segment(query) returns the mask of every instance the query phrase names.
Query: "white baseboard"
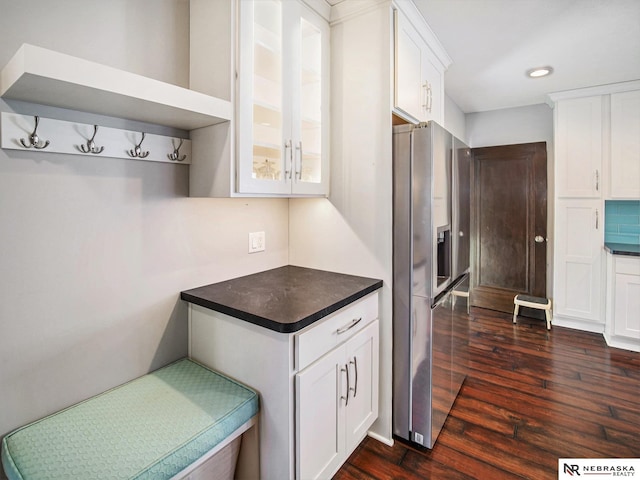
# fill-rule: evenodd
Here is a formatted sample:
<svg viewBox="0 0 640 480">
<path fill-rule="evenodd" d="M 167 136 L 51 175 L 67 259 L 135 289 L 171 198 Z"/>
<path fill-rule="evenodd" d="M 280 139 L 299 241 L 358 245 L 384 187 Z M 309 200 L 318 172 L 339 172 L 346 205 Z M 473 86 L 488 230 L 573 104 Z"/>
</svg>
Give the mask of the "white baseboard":
<svg viewBox="0 0 640 480">
<path fill-rule="evenodd" d="M 604 323 L 596 323 L 589 321 L 581 320 L 568 317 L 561 317 L 557 315 L 554 315 L 552 321 L 552 325 L 595 333 L 603 334 L 605 327 Z"/>
<path fill-rule="evenodd" d="M 370 431 L 369 430 L 368 435 L 368 436 L 390 447 L 394 445 L 394 440 L 392 439 L 387 438 L 374 432 Z"/>
<path fill-rule="evenodd" d="M 640 339 L 634 339 L 612 335 L 605 333 L 604 336 L 606 342 L 609 347 L 618 348 L 632 351 L 636 352 L 640 352 Z"/>
</svg>

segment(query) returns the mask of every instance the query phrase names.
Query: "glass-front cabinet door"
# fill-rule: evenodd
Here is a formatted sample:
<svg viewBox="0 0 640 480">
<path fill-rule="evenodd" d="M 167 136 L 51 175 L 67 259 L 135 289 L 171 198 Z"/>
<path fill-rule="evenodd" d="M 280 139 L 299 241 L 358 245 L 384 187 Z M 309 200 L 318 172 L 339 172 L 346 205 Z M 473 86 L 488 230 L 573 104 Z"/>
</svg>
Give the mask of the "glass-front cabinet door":
<svg viewBox="0 0 640 480">
<path fill-rule="evenodd" d="M 280 194 L 307 194 L 320 195 L 328 193 L 328 69 L 329 27 L 326 21 L 302 4 L 291 0 L 246 0 L 240 2 L 240 37 L 237 153 L 238 157 L 238 189 L 239 193 Z"/>
</svg>

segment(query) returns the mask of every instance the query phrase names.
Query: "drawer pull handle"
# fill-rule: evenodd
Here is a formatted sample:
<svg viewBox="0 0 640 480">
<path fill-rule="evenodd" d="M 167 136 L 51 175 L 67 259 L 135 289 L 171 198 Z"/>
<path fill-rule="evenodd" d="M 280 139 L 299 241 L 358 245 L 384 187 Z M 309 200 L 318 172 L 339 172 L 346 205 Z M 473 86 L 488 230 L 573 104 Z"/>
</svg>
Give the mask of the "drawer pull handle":
<svg viewBox="0 0 640 480">
<path fill-rule="evenodd" d="M 355 369 L 355 382 L 354 387 L 355 388 L 351 389 L 353 392 L 353 398 L 355 398 L 357 394 L 358 380 L 358 374 L 357 359 L 354 355 L 353 360 L 354 361 L 350 361 L 350 364 L 353 364 Z"/>
<path fill-rule="evenodd" d="M 336 331 L 338 335 L 344 333 L 352 328 L 358 324 L 362 319 L 362 317 L 356 319 L 355 320 L 354 318 L 350 324 L 340 328 Z"/>
<path fill-rule="evenodd" d="M 341 396 L 341 400 L 345 400 L 345 407 L 348 406 L 349 396 L 350 387 L 349 376 L 349 369 L 347 364 L 345 364 L 344 368 L 341 368 L 341 372 L 342 371 L 346 373 L 347 386 L 346 389 L 346 398 L 345 396 Z"/>
</svg>

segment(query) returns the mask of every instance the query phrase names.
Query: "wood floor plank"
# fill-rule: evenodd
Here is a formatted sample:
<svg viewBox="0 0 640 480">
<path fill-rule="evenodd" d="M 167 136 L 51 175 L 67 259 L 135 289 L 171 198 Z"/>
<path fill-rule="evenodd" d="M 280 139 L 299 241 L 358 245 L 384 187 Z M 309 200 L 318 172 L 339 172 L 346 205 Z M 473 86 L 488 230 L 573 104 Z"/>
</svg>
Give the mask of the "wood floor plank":
<svg viewBox="0 0 640 480">
<path fill-rule="evenodd" d="M 543 321 L 520 317 L 514 327 L 511 315 L 472 307 L 467 325 L 458 317 L 454 329 L 454 342 L 468 344 L 468 353 L 455 368 L 456 373 L 466 372 L 467 377 L 433 450 L 422 449 L 396 440 L 393 448 L 367 437 L 334 478 L 339 480 L 388 479 L 458 480 L 477 479 L 515 479 L 557 480 L 558 458 L 613 457 L 640 457 L 640 353 L 608 347 L 600 334 L 578 331 L 555 326 L 549 331 Z M 434 355 L 439 356 L 445 353 L 435 348 Z"/>
<path fill-rule="evenodd" d="M 467 424 L 463 435 L 458 436 L 444 435 L 437 440 L 450 447 L 473 458 L 480 460 L 494 468 L 507 472 L 514 478 L 543 478 L 555 471 L 557 460 L 552 458 L 539 449 L 531 448 L 530 444 L 521 441 L 512 434 L 508 435 L 500 435 L 476 424 Z"/>
</svg>

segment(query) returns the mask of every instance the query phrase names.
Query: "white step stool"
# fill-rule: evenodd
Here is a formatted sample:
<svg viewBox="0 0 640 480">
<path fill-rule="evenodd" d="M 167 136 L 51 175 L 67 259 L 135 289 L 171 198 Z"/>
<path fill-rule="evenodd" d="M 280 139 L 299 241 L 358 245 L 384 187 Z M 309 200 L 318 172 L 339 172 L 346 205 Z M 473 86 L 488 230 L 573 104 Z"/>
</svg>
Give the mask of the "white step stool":
<svg viewBox="0 0 640 480">
<path fill-rule="evenodd" d="M 467 315 L 468 314 L 470 313 L 469 297 L 469 293 L 468 290 L 455 290 L 455 289 L 451 292 L 452 296 L 452 300 L 451 307 L 452 311 L 455 307 L 455 305 L 457 298 L 457 297 L 461 297 L 466 298 Z"/>
<path fill-rule="evenodd" d="M 516 323 L 519 307 L 522 306 L 545 311 L 547 329 L 551 329 L 551 300 L 544 298 L 518 294 L 514 298 L 514 306 L 513 323 Z"/>
</svg>

